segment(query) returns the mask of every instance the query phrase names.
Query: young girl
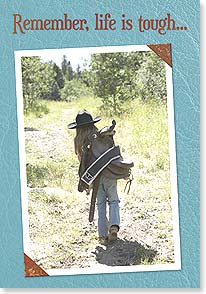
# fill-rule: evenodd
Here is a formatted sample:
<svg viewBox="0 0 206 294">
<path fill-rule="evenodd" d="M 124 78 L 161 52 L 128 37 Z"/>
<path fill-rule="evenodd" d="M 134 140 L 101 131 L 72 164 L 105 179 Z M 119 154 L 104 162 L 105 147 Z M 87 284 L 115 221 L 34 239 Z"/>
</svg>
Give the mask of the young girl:
<svg viewBox="0 0 206 294">
<path fill-rule="evenodd" d="M 113 171 L 106 166 L 101 171 L 99 175 L 99 183 L 96 196 L 97 200 L 98 218 L 98 231 L 100 242 L 108 241 L 112 241 L 117 239 L 117 234 L 119 230 L 120 226 L 119 199 L 117 191 L 117 180 L 118 176 L 112 172 Z M 84 150 L 92 147 L 87 144 L 92 141 L 92 138 L 96 138 L 99 134 L 99 132 L 97 128 L 94 124 L 101 120 L 101 117 L 99 116 L 93 119 L 90 113 L 85 110 L 81 110 L 83 111 L 79 111 L 76 117 L 76 122 L 69 124 L 68 127 L 70 129 L 76 129 L 76 135 L 74 139 L 75 152 L 80 162 L 80 167 L 83 163 L 81 162 L 86 159 L 82 157 Z M 105 140 L 105 147 L 109 142 L 113 141 L 110 136 L 109 140 Z M 107 218 L 107 201 L 108 203 L 109 209 L 108 220 Z"/>
</svg>

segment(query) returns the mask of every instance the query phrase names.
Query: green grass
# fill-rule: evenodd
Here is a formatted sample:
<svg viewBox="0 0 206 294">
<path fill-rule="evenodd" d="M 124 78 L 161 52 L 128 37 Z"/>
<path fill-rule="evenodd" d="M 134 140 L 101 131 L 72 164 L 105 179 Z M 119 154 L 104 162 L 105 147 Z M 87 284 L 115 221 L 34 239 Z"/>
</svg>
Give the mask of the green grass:
<svg viewBox="0 0 206 294">
<path fill-rule="evenodd" d="M 24 121 L 25 127 L 30 126 L 31 126 L 38 129 L 38 128 L 42 128 L 42 125 L 46 130 L 46 126 L 50 123 L 54 122 L 58 124 L 62 114 L 62 109 L 63 109 L 69 106 L 67 102 L 57 101 L 46 101 L 44 100 L 40 102 L 45 104 L 47 108 L 47 112 L 46 114 L 42 113 L 40 115 L 36 115 L 36 113 L 32 113 L 31 111 L 28 115 L 25 115 L 25 119 Z"/>
</svg>

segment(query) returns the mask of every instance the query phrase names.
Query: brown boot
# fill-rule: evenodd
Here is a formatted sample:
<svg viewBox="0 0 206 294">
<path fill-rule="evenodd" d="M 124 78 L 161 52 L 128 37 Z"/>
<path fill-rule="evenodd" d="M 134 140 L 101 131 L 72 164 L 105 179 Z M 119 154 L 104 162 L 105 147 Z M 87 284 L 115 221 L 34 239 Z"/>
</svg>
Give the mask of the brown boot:
<svg viewBox="0 0 206 294">
<path fill-rule="evenodd" d="M 109 230 L 108 242 L 109 241 L 113 241 L 117 240 L 117 233 L 119 229 L 118 226 L 114 225 L 112 225 Z"/>
</svg>

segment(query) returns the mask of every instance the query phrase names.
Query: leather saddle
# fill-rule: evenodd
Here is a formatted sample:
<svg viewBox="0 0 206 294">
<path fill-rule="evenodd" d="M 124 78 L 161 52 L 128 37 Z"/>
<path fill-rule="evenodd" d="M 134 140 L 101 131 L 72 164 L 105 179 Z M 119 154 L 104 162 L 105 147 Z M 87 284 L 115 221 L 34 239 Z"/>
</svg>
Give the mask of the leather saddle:
<svg viewBox="0 0 206 294">
<path fill-rule="evenodd" d="M 117 179 L 128 178 L 131 173 L 131 168 L 135 165 L 131 160 L 123 158 L 121 154 L 119 146 L 115 145 L 113 137 L 115 133 L 114 127 L 116 123 L 113 119 L 112 125 L 108 127 L 105 127 L 97 132 L 97 133 L 92 135 L 88 138 L 88 142 L 86 144 L 85 152 L 83 152 L 82 158 L 80 163 L 79 172 L 80 182 L 79 180 L 78 190 L 81 192 L 87 188 L 88 186 L 83 178 L 85 175 L 85 173 L 91 165 L 104 154 L 109 150 L 112 150 L 114 146 L 114 152 L 115 152 L 114 156 L 117 159 L 114 159 L 102 169 L 102 168 L 99 164 L 99 169 L 101 169 L 101 173 L 110 178 Z M 118 149 L 118 157 L 116 153 Z"/>
<path fill-rule="evenodd" d="M 101 156 L 105 151 L 109 149 L 113 146 L 115 146 L 114 140 L 113 137 L 115 133 L 114 126 L 115 128 L 116 123 L 113 119 L 112 124 L 112 125 L 113 126 L 105 127 L 98 132 L 98 133 L 94 138 L 91 145 L 92 151 L 94 158 L 97 158 Z M 131 160 L 123 158 L 121 154 L 121 152 L 119 158 L 113 160 L 102 172 L 104 175 L 109 177 L 118 179 L 125 178 L 129 177 L 131 173 L 131 169 L 134 165 L 134 164 Z"/>
</svg>

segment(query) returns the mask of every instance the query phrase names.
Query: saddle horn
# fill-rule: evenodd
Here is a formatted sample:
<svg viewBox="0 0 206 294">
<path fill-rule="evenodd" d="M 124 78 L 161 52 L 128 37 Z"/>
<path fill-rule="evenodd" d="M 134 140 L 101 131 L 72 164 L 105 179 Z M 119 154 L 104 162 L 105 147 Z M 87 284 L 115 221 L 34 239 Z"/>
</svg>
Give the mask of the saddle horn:
<svg viewBox="0 0 206 294">
<path fill-rule="evenodd" d="M 100 130 L 99 131 L 99 136 L 103 137 L 106 136 L 113 136 L 115 134 L 115 130 L 114 129 L 116 125 L 116 121 L 114 120 L 112 120 L 112 125 L 108 126 L 105 127 Z"/>
</svg>

